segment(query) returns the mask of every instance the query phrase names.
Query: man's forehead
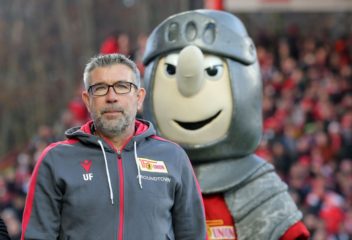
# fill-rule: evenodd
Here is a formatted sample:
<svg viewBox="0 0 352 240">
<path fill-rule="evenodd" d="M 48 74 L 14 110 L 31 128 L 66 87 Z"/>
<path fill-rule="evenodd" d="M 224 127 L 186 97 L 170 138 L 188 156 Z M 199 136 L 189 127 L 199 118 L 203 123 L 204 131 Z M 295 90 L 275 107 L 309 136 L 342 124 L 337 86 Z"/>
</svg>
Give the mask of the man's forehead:
<svg viewBox="0 0 352 240">
<path fill-rule="evenodd" d="M 98 67 L 92 70 L 91 73 L 91 78 L 92 80 L 99 79 L 104 80 L 108 80 L 110 79 L 114 81 L 119 80 L 135 80 L 135 77 L 133 72 L 131 68 L 130 68 L 124 64 L 112 64 L 114 65 L 102 66 Z"/>
<path fill-rule="evenodd" d="M 93 69 L 92 71 L 99 70 L 127 70 L 131 72 L 132 72 L 131 66 L 130 68 L 128 65 L 121 63 L 114 63 L 112 64 L 101 66 L 99 66 Z"/>
</svg>

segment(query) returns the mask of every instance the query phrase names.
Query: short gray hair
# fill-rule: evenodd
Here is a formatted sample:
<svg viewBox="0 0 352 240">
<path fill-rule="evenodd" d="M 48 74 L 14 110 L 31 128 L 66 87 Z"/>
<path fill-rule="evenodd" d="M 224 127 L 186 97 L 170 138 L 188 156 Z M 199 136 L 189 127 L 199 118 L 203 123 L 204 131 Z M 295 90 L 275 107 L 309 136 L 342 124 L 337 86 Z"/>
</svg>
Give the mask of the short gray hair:
<svg viewBox="0 0 352 240">
<path fill-rule="evenodd" d="M 113 65 L 118 64 L 123 64 L 129 67 L 133 72 L 135 76 L 135 83 L 138 87 L 139 88 L 141 84 L 140 76 L 140 72 L 135 63 L 130 59 L 124 55 L 123 54 L 119 54 L 115 53 L 117 54 L 111 54 L 99 55 L 92 58 L 91 59 L 87 64 L 84 70 L 83 78 L 85 89 L 88 90 L 89 86 L 90 77 L 90 73 L 95 69 L 99 67 L 104 67 Z"/>
</svg>

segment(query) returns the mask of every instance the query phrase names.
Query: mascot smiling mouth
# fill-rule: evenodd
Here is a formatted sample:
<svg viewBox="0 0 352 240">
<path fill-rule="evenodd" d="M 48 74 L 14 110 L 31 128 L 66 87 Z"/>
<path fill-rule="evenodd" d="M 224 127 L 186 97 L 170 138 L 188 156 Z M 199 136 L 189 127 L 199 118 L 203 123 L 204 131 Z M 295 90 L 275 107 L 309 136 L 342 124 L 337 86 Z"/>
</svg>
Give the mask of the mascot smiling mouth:
<svg viewBox="0 0 352 240">
<path fill-rule="evenodd" d="M 208 124 L 214 120 L 215 118 L 219 116 L 222 111 L 223 110 L 220 110 L 214 115 L 207 119 L 195 122 L 185 122 L 174 120 L 175 122 L 183 128 L 189 130 L 197 130 Z"/>
</svg>

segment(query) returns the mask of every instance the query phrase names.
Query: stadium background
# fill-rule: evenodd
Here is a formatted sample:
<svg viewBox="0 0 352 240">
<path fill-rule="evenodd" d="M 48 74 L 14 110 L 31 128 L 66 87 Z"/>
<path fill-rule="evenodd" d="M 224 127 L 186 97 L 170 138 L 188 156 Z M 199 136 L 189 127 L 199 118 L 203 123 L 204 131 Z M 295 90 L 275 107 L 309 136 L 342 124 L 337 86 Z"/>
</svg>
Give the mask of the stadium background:
<svg viewBox="0 0 352 240">
<path fill-rule="evenodd" d="M 84 122 L 88 117 L 80 98 L 80 93 L 84 63 L 92 56 L 100 52 L 118 51 L 131 56 L 143 68 L 140 62 L 146 37 L 157 24 L 172 14 L 192 9 L 203 8 L 222 9 L 234 13 L 243 20 L 256 45 L 262 72 L 264 97 L 263 102 L 264 126 L 263 139 L 256 152 L 275 165 L 282 179 L 289 184 L 291 193 L 304 215 L 304 221 L 313 234 L 312 239 L 336 240 L 352 239 L 352 23 L 352 1 L 348 0 L 246 0 L 179 0 L 73 0 L 58 1 L 36 0 L 1 0 L 0 5 L 0 188 L 0 215 L 5 221 L 13 240 L 19 239 L 22 214 L 28 182 L 33 167 L 38 156 L 44 147 L 51 142 L 62 139 L 64 129 Z"/>
</svg>

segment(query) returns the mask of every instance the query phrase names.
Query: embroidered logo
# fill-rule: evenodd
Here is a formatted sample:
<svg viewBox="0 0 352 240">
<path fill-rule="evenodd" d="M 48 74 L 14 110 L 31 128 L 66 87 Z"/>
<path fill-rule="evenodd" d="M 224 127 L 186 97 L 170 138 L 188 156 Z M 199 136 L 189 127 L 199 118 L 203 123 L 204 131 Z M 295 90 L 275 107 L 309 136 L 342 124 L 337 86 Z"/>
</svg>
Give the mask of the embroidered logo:
<svg viewBox="0 0 352 240">
<path fill-rule="evenodd" d="M 168 173 L 165 163 L 163 161 L 149 160 L 151 159 L 142 158 L 138 158 L 139 166 L 142 171 L 152 172 L 161 173 Z"/>
<path fill-rule="evenodd" d="M 233 226 L 223 225 L 225 223 L 221 220 L 207 220 L 207 234 L 209 238 L 209 240 L 234 240 L 238 239 L 236 237 L 235 231 Z"/>
<path fill-rule="evenodd" d="M 150 176 L 140 175 L 141 177 L 141 179 L 149 181 L 152 181 L 159 182 L 157 181 L 169 183 L 171 182 L 171 178 L 167 177 L 162 177 Z M 138 174 L 136 177 L 137 178 L 139 178 Z"/>
<path fill-rule="evenodd" d="M 93 173 L 90 172 L 91 167 L 92 163 L 92 160 L 85 160 L 81 162 L 80 163 L 81 167 L 82 166 L 86 173 L 83 174 L 83 180 L 86 181 L 92 181 L 93 177 Z"/>
<path fill-rule="evenodd" d="M 91 164 L 92 164 L 92 160 L 85 160 L 80 163 L 82 167 L 83 167 L 86 172 L 90 172 Z"/>
</svg>

